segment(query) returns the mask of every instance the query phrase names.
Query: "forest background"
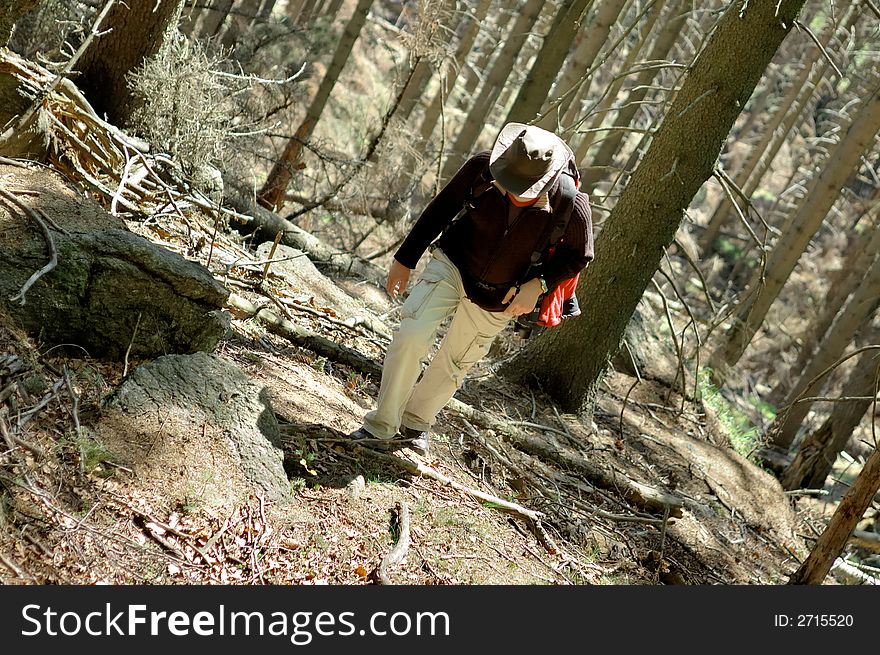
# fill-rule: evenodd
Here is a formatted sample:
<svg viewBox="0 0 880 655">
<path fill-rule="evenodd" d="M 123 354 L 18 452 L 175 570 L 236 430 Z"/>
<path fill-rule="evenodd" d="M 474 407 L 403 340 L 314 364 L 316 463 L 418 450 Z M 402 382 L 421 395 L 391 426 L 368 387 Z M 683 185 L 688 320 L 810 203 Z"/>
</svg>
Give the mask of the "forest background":
<svg viewBox="0 0 880 655">
<path fill-rule="evenodd" d="M 452 473 L 459 493 L 522 520 L 515 554 L 487 541 L 494 524 L 464 522 L 454 504 L 420 508 L 431 529 L 403 578 L 420 582 L 510 581 L 589 582 L 801 581 L 874 581 L 877 573 L 877 492 L 880 481 L 876 432 L 878 373 L 880 126 L 880 11 L 872 0 L 690 3 L 671 0 L 495 0 L 455 1 L 232 0 L 122 3 L 5 0 L 3 82 L 4 208 L 49 243 L 66 231 L 22 206 L 39 183 L 23 176 L 23 162 L 43 162 L 139 235 L 203 266 L 227 291 L 219 305 L 233 314 L 231 332 L 208 345 L 193 338 L 149 344 L 137 335 L 143 311 L 127 306 L 116 346 L 88 337 L 94 326 L 54 334 L 44 317 L 23 318 L 25 295 L 51 292 L 52 269 L 27 278 L 45 262 L 45 248 L 3 301 L 10 338 L 3 373 L 7 553 L 2 561 L 15 580 L 56 580 L 135 579 L 239 582 L 328 580 L 347 583 L 379 580 L 381 537 L 334 552 L 339 533 L 357 542 L 362 509 L 340 511 L 361 485 L 395 508 L 390 533 L 380 512 L 363 531 L 387 532 L 398 545 L 411 479 L 370 474 L 341 438 L 375 395 L 376 370 L 397 309 L 377 289 L 390 258 L 425 204 L 472 152 L 488 148 L 508 121 L 533 122 L 557 132 L 572 145 L 593 210 L 597 254 L 578 286 L 584 315 L 527 340 L 505 333 L 441 427 L 448 473 L 431 478 L 431 463 L 385 463 L 445 485 Z M 106 417 L 131 366 L 171 352 L 210 351 L 218 350 L 262 383 L 267 372 L 247 368 L 275 354 L 305 364 L 311 373 L 270 391 L 298 519 L 272 529 L 259 495 L 257 529 L 245 493 L 232 505 L 203 491 L 225 475 L 218 464 L 200 493 L 163 494 L 160 477 L 144 487 L 145 472 L 172 465 L 115 445 Z M 286 260 L 283 248 L 299 248 L 348 294 L 321 299 L 298 278 L 268 282 Z M 91 571 L 99 533 L 135 532 L 139 565 Z M 483 546 L 473 560 L 501 557 L 508 570 L 496 577 L 448 544 L 476 531 Z M 214 537 L 234 523 L 241 528 L 238 556 Z M 50 505 L 26 499 L 72 473 Z M 269 332 L 297 344 L 252 353 Z M 295 408 L 289 399 L 316 384 L 314 404 Z M 79 542 L 70 529 L 98 519 L 105 522 Z M 361 330 L 359 339 L 327 333 L 328 323 Z M 56 361 L 71 340 L 90 354 Z M 70 559 L 63 567 L 45 556 L 60 544 Z M 761 562 L 761 574 L 746 574 L 746 550 Z M 278 311 L 272 330 L 259 320 L 266 305 Z M 94 414 L 80 424 L 79 403 L 94 402 Z M 712 447 L 697 463 L 686 459 L 700 443 Z M 310 313 L 296 294 L 312 292 Z"/>
</svg>

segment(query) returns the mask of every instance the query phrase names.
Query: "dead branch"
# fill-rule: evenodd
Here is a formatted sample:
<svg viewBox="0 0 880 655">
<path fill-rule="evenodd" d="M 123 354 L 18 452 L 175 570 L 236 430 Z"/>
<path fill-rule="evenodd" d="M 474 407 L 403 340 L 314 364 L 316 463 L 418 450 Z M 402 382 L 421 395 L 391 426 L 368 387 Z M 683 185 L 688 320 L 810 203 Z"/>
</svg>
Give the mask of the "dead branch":
<svg viewBox="0 0 880 655">
<path fill-rule="evenodd" d="M 875 552 L 880 553 L 880 534 L 858 529 L 853 531 L 849 539 L 849 543 Z"/>
<path fill-rule="evenodd" d="M 399 536 L 397 542 L 390 552 L 383 558 L 376 571 L 376 580 L 378 584 L 388 585 L 392 584 L 388 570 L 396 566 L 403 560 L 407 553 L 410 543 L 410 511 L 408 505 L 405 500 L 401 500 L 397 505 L 397 521 L 399 532 Z"/>
<path fill-rule="evenodd" d="M 541 459 L 551 461 L 567 469 L 576 471 L 597 487 L 621 493 L 628 502 L 650 511 L 663 512 L 668 508 L 671 516 L 682 517 L 683 501 L 680 497 L 660 491 L 631 479 L 613 470 L 591 463 L 580 455 L 549 441 L 545 437 L 528 434 L 513 427 L 508 423 L 476 409 L 453 398 L 446 408 L 473 422 L 502 435 L 516 447 Z"/>
<path fill-rule="evenodd" d="M 28 290 L 44 275 L 48 273 L 56 267 L 58 262 L 58 257 L 57 248 L 48 226 L 46 224 L 35 211 L 21 202 L 12 194 L 0 188 L 0 197 L 17 207 L 38 223 L 50 248 L 50 261 L 40 269 L 31 275 L 19 291 L 19 292 L 10 298 L 11 301 L 19 301 L 20 305 L 25 305 L 25 296 Z"/>
<path fill-rule="evenodd" d="M 77 62 L 98 32 L 100 25 L 114 4 L 116 0 L 109 0 L 97 17 L 89 33 L 75 53 L 40 96 L 36 98 L 29 109 L 21 115 L 21 117 L 0 136 L 0 144 L 7 141 L 15 135 L 21 132 L 43 104 L 43 100 L 53 92 Z"/>
<path fill-rule="evenodd" d="M 233 293 L 227 301 L 227 306 L 236 316 L 253 318 L 265 326 L 269 331 L 290 341 L 295 344 L 375 377 L 381 377 L 381 367 L 377 363 L 352 349 L 334 342 L 320 335 L 293 323 L 264 308 L 260 308 L 249 301 Z"/>
<path fill-rule="evenodd" d="M 382 461 L 393 464 L 411 474 L 428 478 L 466 494 L 482 502 L 489 504 L 492 508 L 515 515 L 525 520 L 539 521 L 544 517 L 543 513 L 532 510 L 494 495 L 477 490 L 464 485 L 421 463 L 417 463 L 386 453 L 359 445 L 337 430 L 324 425 L 314 424 L 302 424 L 294 423 L 282 427 L 283 434 L 296 435 L 305 435 L 310 437 L 327 438 L 350 445 L 367 453 L 371 456 Z"/>
</svg>

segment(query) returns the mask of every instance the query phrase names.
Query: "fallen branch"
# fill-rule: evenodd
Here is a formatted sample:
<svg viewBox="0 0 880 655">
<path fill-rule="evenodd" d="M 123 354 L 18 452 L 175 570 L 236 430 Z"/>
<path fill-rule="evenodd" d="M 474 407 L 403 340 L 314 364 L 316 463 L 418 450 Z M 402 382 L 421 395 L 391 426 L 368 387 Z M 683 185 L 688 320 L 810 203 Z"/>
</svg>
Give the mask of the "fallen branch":
<svg viewBox="0 0 880 655">
<path fill-rule="evenodd" d="M 413 462 L 403 458 L 359 445 L 340 432 L 330 427 L 318 424 L 288 424 L 282 427 L 282 434 L 299 435 L 310 437 L 326 438 L 330 437 L 334 440 L 351 445 L 377 459 L 394 465 L 411 474 L 428 478 L 466 494 L 498 510 L 512 514 L 528 521 L 541 521 L 544 517 L 543 513 L 529 509 L 518 504 L 464 485 L 423 464 Z"/>
<path fill-rule="evenodd" d="M 880 534 L 875 533 L 862 530 L 854 530 L 849 539 L 849 543 L 853 544 L 853 545 L 880 553 Z"/>
<path fill-rule="evenodd" d="M 397 506 L 397 520 L 399 531 L 399 536 L 397 542 L 390 552 L 383 558 L 376 571 L 376 575 L 377 583 L 385 585 L 392 584 L 391 580 L 388 573 L 389 569 L 396 566 L 403 560 L 407 553 L 410 543 L 410 511 L 406 501 L 400 501 Z"/>
<path fill-rule="evenodd" d="M 477 424 L 501 434 L 518 448 L 541 459 L 551 461 L 566 469 L 576 471 L 597 487 L 622 493 L 623 497 L 632 504 L 645 509 L 662 513 L 668 509 L 670 516 L 681 518 L 684 501 L 680 497 L 660 491 L 590 462 L 581 456 L 542 437 L 517 430 L 508 423 L 472 407 L 453 398 L 447 405 L 447 409 L 456 413 Z"/>
<path fill-rule="evenodd" d="M 235 294 L 230 294 L 226 305 L 238 317 L 244 317 L 253 318 L 265 326 L 269 331 L 294 343 L 340 363 L 351 366 L 360 371 L 374 377 L 381 377 L 381 366 L 372 360 L 354 350 L 335 343 L 320 335 L 295 324 L 264 308 L 260 308 L 244 298 Z"/>
<path fill-rule="evenodd" d="M 55 242 L 47 225 L 34 210 L 21 202 L 12 194 L 0 188 L 0 197 L 22 210 L 35 221 L 39 224 L 50 249 L 50 261 L 40 269 L 32 274 L 21 288 L 18 293 L 11 297 L 10 300 L 15 301 L 19 301 L 21 305 L 25 305 L 25 296 L 28 290 L 43 276 L 48 273 L 56 267 L 58 262 L 58 257 L 57 248 Z"/>
</svg>

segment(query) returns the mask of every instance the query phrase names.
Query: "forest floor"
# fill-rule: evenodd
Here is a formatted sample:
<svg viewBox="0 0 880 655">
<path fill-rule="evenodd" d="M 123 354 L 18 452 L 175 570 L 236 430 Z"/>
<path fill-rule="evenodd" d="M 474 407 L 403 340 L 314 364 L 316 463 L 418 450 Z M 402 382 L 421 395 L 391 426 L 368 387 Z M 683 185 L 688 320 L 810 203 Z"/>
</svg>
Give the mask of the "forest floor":
<svg viewBox="0 0 880 655">
<path fill-rule="evenodd" d="M 377 379 L 270 334 L 256 320 L 237 318 L 216 352 L 266 388 L 283 431 L 291 435 L 284 452 L 292 490 L 290 503 L 270 505 L 258 494 L 240 506 L 211 504 L 198 490 L 207 480 L 193 479 L 185 497 L 170 496 L 162 481 L 138 474 L 136 463 L 119 461 L 101 445 L 101 403 L 122 381 L 126 364 L 95 360 L 75 350 L 47 348 L 2 323 L 2 373 L 31 394 L 18 397 L 18 421 L 26 409 L 28 447 L 14 447 L 3 454 L 5 493 L 0 513 L 0 581 L 7 583 L 171 583 L 372 584 L 381 560 L 396 543 L 400 503 L 409 507 L 410 546 L 404 561 L 391 572 L 393 582 L 405 584 L 782 584 L 806 555 L 820 518 L 834 507 L 786 495 L 774 477 L 734 451 L 720 423 L 703 406 L 657 382 L 611 372 L 604 383 L 592 422 L 560 412 L 544 394 L 508 384 L 493 374 L 493 365 L 517 348 L 521 338 L 505 332 L 486 361 L 478 365 L 456 398 L 498 420 L 524 428 L 620 480 L 620 487 L 601 487 L 559 464 L 528 460 L 560 484 L 560 496 L 537 492 L 514 462 L 525 461 L 511 442 L 487 441 L 499 435 L 448 409 L 441 414 L 428 458 L 403 449 L 395 455 L 457 481 L 457 487 L 406 471 L 398 461 L 355 446 L 339 436 L 356 428 L 377 395 Z M 398 309 L 376 286 L 358 279 L 330 279 L 310 269 L 308 278 L 286 273 L 273 263 L 267 286 L 288 304 L 290 320 L 379 362 Z M 214 248 L 192 248 L 213 229 L 208 217 L 193 213 L 186 224 L 169 216 L 148 222 L 128 221 L 131 230 L 206 264 L 213 251 L 212 273 L 258 304 L 269 305 L 257 260 L 237 233 L 218 234 Z M 633 483 L 678 497 L 681 515 L 647 511 L 630 500 Z M 543 513 L 542 530 L 469 492 L 473 489 Z M 30 179 L 6 168 L 3 183 L 26 195 Z M 381 326 L 374 332 L 341 324 L 356 315 L 370 317 Z M 220 466 L 206 474 L 221 481 L 229 476 Z M 499 458 L 486 449 L 493 443 L 505 454 Z M 310 425 L 325 429 L 304 433 L 296 427 Z M 8 363 L 19 362 L 14 379 Z"/>
</svg>

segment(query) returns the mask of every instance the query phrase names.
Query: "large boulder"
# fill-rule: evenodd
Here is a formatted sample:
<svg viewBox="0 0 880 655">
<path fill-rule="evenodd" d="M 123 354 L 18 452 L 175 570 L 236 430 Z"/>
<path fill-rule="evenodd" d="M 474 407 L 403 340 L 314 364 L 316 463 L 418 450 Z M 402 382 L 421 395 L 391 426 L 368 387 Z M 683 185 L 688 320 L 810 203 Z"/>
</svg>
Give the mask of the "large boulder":
<svg viewBox="0 0 880 655">
<path fill-rule="evenodd" d="M 34 217 L 7 198 L 0 197 L 0 308 L 18 324 L 48 344 L 75 344 L 95 356 L 120 359 L 126 354 L 144 357 L 212 350 L 228 330 L 229 316 L 222 309 L 230 292 L 201 265 L 187 260 L 129 231 L 122 220 L 105 212 L 97 203 L 72 191 L 51 172 L 0 165 L 0 177 L 22 203 L 42 217 L 57 250 L 57 266 L 37 280 L 24 296 L 24 304 L 14 298 L 32 275 L 50 260 L 50 247 L 42 228 Z"/>
<path fill-rule="evenodd" d="M 139 484 L 159 490 L 172 501 L 200 507 L 222 507 L 239 504 L 257 493 L 272 501 L 285 501 L 289 496 L 289 483 L 284 470 L 279 429 L 266 389 L 253 383 L 233 364 L 214 355 L 198 353 L 191 355 L 168 355 L 136 368 L 106 402 L 95 430 L 96 436 L 116 462 L 132 468 Z"/>
</svg>

